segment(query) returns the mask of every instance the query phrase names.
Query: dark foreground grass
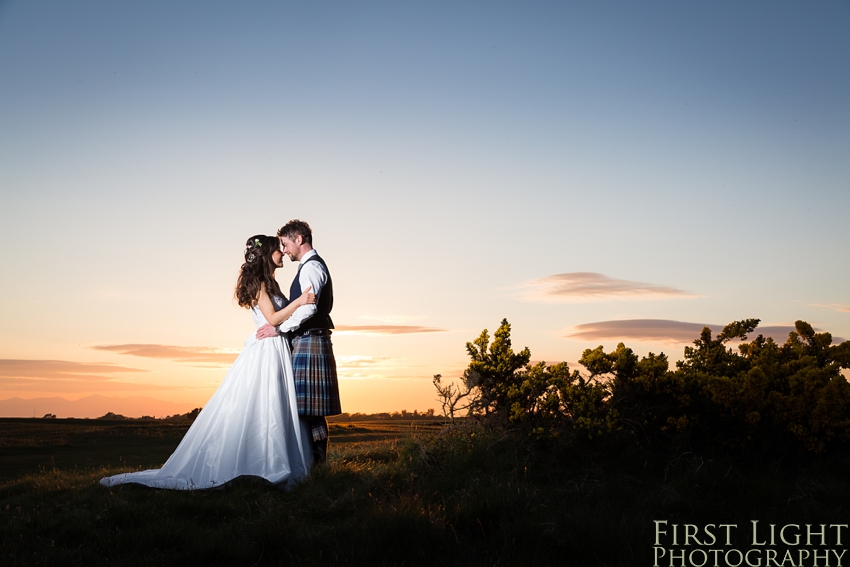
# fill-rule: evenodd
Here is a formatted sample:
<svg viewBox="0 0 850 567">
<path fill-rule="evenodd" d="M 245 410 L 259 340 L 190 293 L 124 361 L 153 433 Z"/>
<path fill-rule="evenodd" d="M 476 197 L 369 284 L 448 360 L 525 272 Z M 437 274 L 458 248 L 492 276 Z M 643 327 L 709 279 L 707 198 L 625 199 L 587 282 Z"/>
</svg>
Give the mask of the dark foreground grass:
<svg viewBox="0 0 850 567">
<path fill-rule="evenodd" d="M 738 523 L 733 544 L 743 549 L 750 547 L 750 520 L 759 520 L 761 525 L 846 523 L 850 492 L 847 464 L 842 459 L 802 463 L 735 460 L 643 449 L 626 444 L 611 446 L 574 444 L 568 448 L 534 448 L 516 436 L 469 427 L 436 433 L 431 430 L 391 431 L 359 424 L 346 441 L 346 432 L 338 427 L 328 464 L 314 470 L 309 479 L 289 491 L 278 491 L 261 483 L 241 480 L 224 490 L 183 493 L 128 486 L 106 489 L 97 484 L 100 477 L 120 471 L 111 453 L 102 455 L 103 465 L 88 467 L 52 467 L 6 479 L 0 486 L 0 529 L 3 535 L 0 560 L 1 565 L 551 565 L 653 565 L 654 520 L 700 525 Z M 157 448 L 148 457 L 156 464 L 169 454 L 155 455 Z"/>
</svg>

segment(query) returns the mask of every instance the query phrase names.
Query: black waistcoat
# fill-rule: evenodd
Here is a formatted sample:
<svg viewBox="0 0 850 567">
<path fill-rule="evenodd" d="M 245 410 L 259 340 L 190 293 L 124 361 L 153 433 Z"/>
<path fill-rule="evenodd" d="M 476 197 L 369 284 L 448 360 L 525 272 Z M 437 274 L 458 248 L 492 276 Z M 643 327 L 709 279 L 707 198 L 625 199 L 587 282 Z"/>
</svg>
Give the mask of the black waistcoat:
<svg viewBox="0 0 850 567">
<path fill-rule="evenodd" d="M 300 332 L 312 329 L 333 329 L 334 327 L 330 315 L 333 305 L 333 291 L 332 278 L 325 262 L 316 254 L 311 257 L 299 265 L 298 271 L 294 279 L 290 289 L 290 302 L 301 296 L 302 292 L 300 281 L 300 272 L 304 265 L 311 261 L 317 261 L 323 266 L 327 276 L 327 280 L 318 297 L 317 305 L 317 312 L 311 317 L 303 322 L 296 331 Z"/>
</svg>

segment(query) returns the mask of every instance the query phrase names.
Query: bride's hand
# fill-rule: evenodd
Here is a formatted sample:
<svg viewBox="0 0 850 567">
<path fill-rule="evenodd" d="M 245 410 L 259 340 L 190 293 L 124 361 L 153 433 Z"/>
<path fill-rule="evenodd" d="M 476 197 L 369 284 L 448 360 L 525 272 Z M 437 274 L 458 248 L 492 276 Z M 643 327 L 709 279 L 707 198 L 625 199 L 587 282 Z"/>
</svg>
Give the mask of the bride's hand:
<svg viewBox="0 0 850 567">
<path fill-rule="evenodd" d="M 316 295 L 310 291 L 312 288 L 312 286 L 308 286 L 297 300 L 299 303 L 299 305 L 314 304 L 316 303 Z"/>
</svg>

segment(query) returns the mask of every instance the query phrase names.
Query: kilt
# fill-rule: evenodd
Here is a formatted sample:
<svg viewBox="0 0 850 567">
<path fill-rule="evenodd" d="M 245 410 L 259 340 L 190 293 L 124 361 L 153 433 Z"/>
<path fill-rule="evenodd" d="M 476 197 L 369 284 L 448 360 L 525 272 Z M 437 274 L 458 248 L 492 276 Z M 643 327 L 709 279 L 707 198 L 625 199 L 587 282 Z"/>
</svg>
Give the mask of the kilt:
<svg viewBox="0 0 850 567">
<path fill-rule="evenodd" d="M 300 335 L 293 338 L 292 362 L 297 405 L 299 416 L 306 417 L 320 417 L 341 414 L 341 407 L 336 366 L 330 336 Z"/>
</svg>

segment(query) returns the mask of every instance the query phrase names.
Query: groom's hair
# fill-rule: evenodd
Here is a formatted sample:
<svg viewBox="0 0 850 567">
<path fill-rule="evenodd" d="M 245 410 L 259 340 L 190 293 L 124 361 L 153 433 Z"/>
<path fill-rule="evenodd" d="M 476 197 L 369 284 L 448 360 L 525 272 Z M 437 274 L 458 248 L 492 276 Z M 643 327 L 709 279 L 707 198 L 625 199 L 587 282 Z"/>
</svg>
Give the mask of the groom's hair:
<svg viewBox="0 0 850 567">
<path fill-rule="evenodd" d="M 277 235 L 279 237 L 285 237 L 293 240 L 296 235 L 300 235 L 302 238 L 302 242 L 312 245 L 312 232 L 310 226 L 305 222 L 298 219 L 291 220 L 278 230 Z"/>
</svg>

